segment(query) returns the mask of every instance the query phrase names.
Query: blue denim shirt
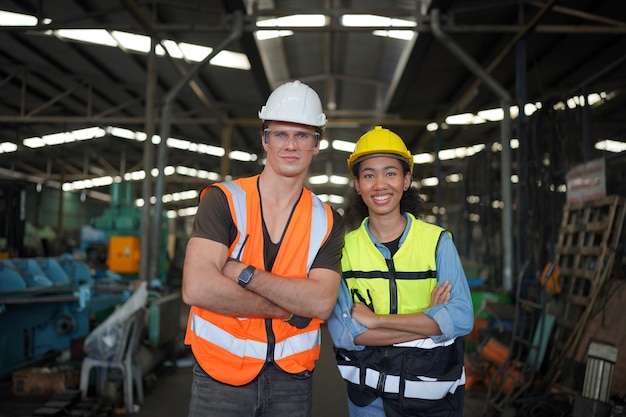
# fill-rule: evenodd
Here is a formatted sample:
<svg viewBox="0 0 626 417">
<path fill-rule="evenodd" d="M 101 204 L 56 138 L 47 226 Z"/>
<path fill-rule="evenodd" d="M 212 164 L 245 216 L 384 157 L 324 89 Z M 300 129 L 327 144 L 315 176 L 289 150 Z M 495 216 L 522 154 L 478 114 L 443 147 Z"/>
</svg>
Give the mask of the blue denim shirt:
<svg viewBox="0 0 626 417">
<path fill-rule="evenodd" d="M 440 285 L 447 279 L 452 285 L 451 297 L 448 303 L 434 306 L 424 310 L 423 313 L 435 320 L 443 333 L 437 336 L 431 336 L 432 341 L 437 343 L 468 334 L 472 329 L 474 321 L 473 309 L 469 287 L 456 247 L 448 234 L 443 234 L 438 245 L 436 255 L 437 280 Z M 368 329 L 351 316 L 353 302 L 346 284 L 342 279 L 337 302 L 328 321 L 328 328 L 335 346 L 350 350 L 362 350 L 364 346 L 354 344 L 354 338 Z M 378 241 L 369 231 L 367 219 L 364 225 L 372 241 L 386 259 L 390 259 L 391 255 L 389 249 Z M 407 225 L 403 234 L 400 239 L 400 247 L 404 243 L 410 227 L 411 219 L 406 216 L 407 220 Z"/>
</svg>

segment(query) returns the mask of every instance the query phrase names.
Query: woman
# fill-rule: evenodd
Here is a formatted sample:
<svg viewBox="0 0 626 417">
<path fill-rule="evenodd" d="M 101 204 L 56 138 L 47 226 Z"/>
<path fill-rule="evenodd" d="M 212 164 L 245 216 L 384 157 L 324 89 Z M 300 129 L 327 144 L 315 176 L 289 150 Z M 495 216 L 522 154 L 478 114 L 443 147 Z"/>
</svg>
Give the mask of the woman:
<svg viewBox="0 0 626 417">
<path fill-rule="evenodd" d="M 346 235 L 342 259 L 343 280 L 339 298 L 329 322 L 329 329 L 334 341 L 338 368 L 348 387 L 348 404 L 351 417 L 398 416 L 462 416 L 465 378 L 461 336 L 470 332 L 473 325 L 473 311 L 469 289 L 458 254 L 449 233 L 442 228 L 416 219 L 421 200 L 416 189 L 411 187 L 413 159 L 401 138 L 389 130 L 377 126 L 360 138 L 347 163 L 353 175 L 356 194 L 355 206 L 364 219 L 358 228 Z"/>
</svg>

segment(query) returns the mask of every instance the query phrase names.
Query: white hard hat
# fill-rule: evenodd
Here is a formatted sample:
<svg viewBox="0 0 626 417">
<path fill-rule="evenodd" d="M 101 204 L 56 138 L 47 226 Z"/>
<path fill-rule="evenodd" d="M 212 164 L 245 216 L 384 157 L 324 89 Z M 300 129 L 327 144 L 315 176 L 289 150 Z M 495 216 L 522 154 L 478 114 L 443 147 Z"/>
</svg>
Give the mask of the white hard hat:
<svg viewBox="0 0 626 417">
<path fill-rule="evenodd" d="M 326 116 L 323 111 L 320 99 L 317 93 L 307 85 L 297 81 L 288 82 L 275 89 L 270 95 L 265 106 L 262 107 L 258 114 L 260 119 L 264 121 L 278 121 L 291 122 L 323 128 L 326 123 Z"/>
</svg>

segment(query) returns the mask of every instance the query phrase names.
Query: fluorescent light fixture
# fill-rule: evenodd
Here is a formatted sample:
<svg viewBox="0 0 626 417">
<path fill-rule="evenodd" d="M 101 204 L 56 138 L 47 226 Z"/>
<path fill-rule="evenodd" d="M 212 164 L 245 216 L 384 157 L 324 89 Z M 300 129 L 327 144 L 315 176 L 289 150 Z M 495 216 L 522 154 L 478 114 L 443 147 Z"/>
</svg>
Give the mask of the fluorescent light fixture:
<svg viewBox="0 0 626 417">
<path fill-rule="evenodd" d="M 242 53 L 234 52 L 225 50 L 221 50 L 215 57 L 210 60 L 210 63 L 213 65 L 243 70 L 250 70 L 251 66 L 249 61 L 246 55 Z"/>
<path fill-rule="evenodd" d="M 119 48 L 125 51 L 146 54 L 150 52 L 152 42 L 149 36 L 127 32 L 117 31 L 109 32 L 103 29 L 62 29 L 47 33 L 58 38 Z M 211 47 L 181 42 L 177 43 L 171 40 L 165 40 L 154 48 L 158 56 L 164 56 L 166 51 L 174 58 L 183 59 L 195 62 L 199 62 L 206 58 L 213 50 Z M 251 66 L 245 54 L 233 51 L 223 50 L 210 60 L 210 64 L 234 69 L 249 70 Z"/>
<path fill-rule="evenodd" d="M 119 46 L 117 41 L 113 38 L 109 32 L 103 29 L 60 29 L 53 32 L 56 37 L 62 39 L 74 40 L 83 42 L 96 44 L 113 47 Z"/>
<path fill-rule="evenodd" d="M 272 30 L 257 30 L 255 33 L 257 40 L 265 40 L 283 37 L 291 36 L 295 33 L 290 30 L 279 30 L 280 27 L 323 27 L 328 24 L 326 16 L 321 14 L 312 14 L 310 15 L 294 15 L 275 18 L 266 18 L 257 20 L 256 26 L 259 28 L 277 28 Z"/>
<path fill-rule="evenodd" d="M 342 16 L 341 21 L 342 25 L 346 27 L 415 27 L 417 26 L 416 22 L 408 20 L 392 18 L 388 17 L 368 14 L 347 14 Z M 412 40 L 417 34 L 412 30 L 387 30 L 379 29 L 373 31 L 372 34 L 376 36 L 386 37 L 408 41 Z"/>
<path fill-rule="evenodd" d="M 324 150 L 328 148 L 329 146 L 329 141 L 325 139 L 322 139 L 320 142 L 320 150 Z"/>
<path fill-rule="evenodd" d="M 9 142 L 2 142 L 4 143 L 0 143 L 0 154 L 3 153 L 8 153 L 17 151 L 18 147 L 15 143 Z"/>
<path fill-rule="evenodd" d="M 151 48 L 151 41 L 150 37 L 143 35 L 136 34 L 127 32 L 115 31 L 111 31 L 111 35 L 115 40 L 120 48 L 127 50 L 144 53 L 146 54 L 150 52 Z"/>
<path fill-rule="evenodd" d="M 336 150 L 352 153 L 356 147 L 356 143 L 340 140 L 333 140 L 332 143 L 332 148 Z"/>
<path fill-rule="evenodd" d="M 347 177 L 343 176 L 331 175 L 329 179 L 331 184 L 340 185 L 346 185 L 349 183 L 350 179 Z"/>
<path fill-rule="evenodd" d="M 5 11 L 0 11 L 0 26 L 36 26 L 38 23 L 38 19 L 34 16 L 11 12 Z M 43 23 L 51 23 L 50 19 L 45 19 Z"/>
<path fill-rule="evenodd" d="M 626 151 L 626 143 L 613 140 L 608 139 L 597 142 L 595 145 L 595 149 L 611 152 L 618 153 Z"/>
<path fill-rule="evenodd" d="M 424 186 L 437 186 L 439 183 L 439 181 L 437 177 L 428 177 L 430 178 L 425 178 L 421 180 L 421 185 Z"/>
<path fill-rule="evenodd" d="M 261 41 L 264 40 L 273 39 L 283 37 L 291 36 L 295 33 L 290 30 L 263 30 L 261 31 L 256 31 L 255 34 L 256 38 Z"/>
<path fill-rule="evenodd" d="M 233 160 L 243 161 L 245 162 L 256 161 L 257 159 L 257 155 L 241 151 L 235 150 L 236 151 L 231 151 L 229 154 L 229 158 Z"/>
<path fill-rule="evenodd" d="M 464 113 L 462 114 L 452 115 L 445 118 L 445 123 L 449 125 L 465 125 L 480 124 L 485 122 L 485 119 L 482 118 L 471 113 Z"/>
<path fill-rule="evenodd" d="M 376 30 L 371 33 L 376 36 L 385 37 L 402 40 L 409 41 L 413 39 L 416 35 L 414 31 L 408 30 Z"/>
<path fill-rule="evenodd" d="M 321 14 L 298 14 L 294 15 L 286 16 L 275 18 L 269 18 L 256 21 L 256 26 L 261 28 L 268 27 L 274 28 L 287 27 L 323 27 L 327 25 L 327 19 L 325 15 Z"/>
<path fill-rule="evenodd" d="M 73 136 L 68 132 L 63 132 L 47 135 L 42 136 L 42 140 L 48 145 L 54 145 L 73 142 L 74 140 Z"/>
<path fill-rule="evenodd" d="M 313 185 L 316 185 L 325 184 L 329 182 L 329 177 L 326 175 L 316 175 L 318 176 L 313 176 L 309 177 L 309 183 Z"/>
<path fill-rule="evenodd" d="M 318 196 L 323 202 L 327 202 L 335 204 L 342 204 L 345 200 L 343 196 L 336 195 L 332 194 L 329 195 L 325 194 L 319 194 Z"/>
<path fill-rule="evenodd" d="M 456 173 L 452 174 L 451 174 L 445 177 L 446 182 L 451 183 L 457 183 L 461 181 L 462 181 L 463 177 L 462 174 Z"/>
<path fill-rule="evenodd" d="M 449 160 L 454 159 L 457 157 L 457 153 L 456 149 L 445 149 L 447 150 L 443 150 L 439 151 L 438 156 L 440 160 Z"/>
<path fill-rule="evenodd" d="M 180 42 L 179 47 L 183 54 L 185 58 L 192 61 L 199 62 L 205 58 L 214 50 L 210 47 L 199 45 Z"/>
<path fill-rule="evenodd" d="M 437 123 L 433 122 L 427 124 L 426 129 L 431 132 L 434 131 L 438 130 L 439 126 Z"/>
<path fill-rule="evenodd" d="M 115 127 L 107 127 L 107 132 L 111 135 L 122 138 L 133 140 L 136 138 L 136 132 L 128 129 Z"/>
<path fill-rule="evenodd" d="M 176 173 L 180 175 L 187 176 L 215 181 L 217 181 L 220 179 L 220 175 L 217 173 L 199 169 L 186 167 L 182 166 L 176 166 Z"/>
<path fill-rule="evenodd" d="M 413 154 L 413 158 L 414 164 L 426 164 L 431 163 L 433 162 L 435 158 L 434 158 L 433 154 L 427 153 L 423 153 L 414 155 Z"/>
<path fill-rule="evenodd" d="M 346 14 L 342 16 L 341 21 L 342 25 L 348 27 L 416 27 L 417 23 L 413 21 L 368 14 Z"/>
<path fill-rule="evenodd" d="M 99 127 L 91 127 L 72 131 L 71 133 L 76 140 L 87 140 L 102 137 L 106 135 L 106 131 Z"/>
<path fill-rule="evenodd" d="M 177 58 L 180 59 L 184 58 L 184 54 L 181 49 L 177 43 L 171 40 L 164 40 L 159 44 L 155 46 L 155 51 L 157 55 L 164 56 L 166 53 L 173 58 Z"/>
<path fill-rule="evenodd" d="M 502 108 L 494 108 L 496 109 L 491 109 L 483 110 L 478 112 L 477 115 L 481 118 L 488 121 L 499 121 L 503 120 L 504 114 Z"/>
<path fill-rule="evenodd" d="M 93 179 L 82 180 L 64 183 L 61 188 L 65 191 L 74 191 L 92 188 L 106 186 L 110 185 L 114 182 L 114 178 L 110 176 L 103 176 L 105 177 L 91 178 Z"/>
</svg>

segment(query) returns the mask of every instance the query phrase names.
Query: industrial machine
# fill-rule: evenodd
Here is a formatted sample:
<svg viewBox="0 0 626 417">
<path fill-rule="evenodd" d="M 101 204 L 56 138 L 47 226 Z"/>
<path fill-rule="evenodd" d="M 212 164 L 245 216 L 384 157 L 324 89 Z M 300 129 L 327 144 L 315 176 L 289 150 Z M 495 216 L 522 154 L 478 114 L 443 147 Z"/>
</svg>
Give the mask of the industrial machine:
<svg viewBox="0 0 626 417">
<path fill-rule="evenodd" d="M 142 214 L 141 209 L 135 206 L 134 199 L 134 184 L 130 182 L 120 182 L 111 184 L 111 200 L 110 207 L 99 217 L 92 221 L 93 228 L 103 231 L 108 241 L 108 251 L 106 263 L 109 270 L 118 273 L 124 278 L 137 279 L 139 272 L 141 253 L 141 222 Z M 164 214 L 161 221 L 162 226 L 157 275 L 162 282 L 166 279 L 167 240 L 168 235 L 167 224 L 167 218 Z"/>
<path fill-rule="evenodd" d="M 93 280 L 90 269 L 86 263 L 75 259 L 70 254 L 55 258 L 15 258 L 0 260 L 0 378 L 8 375 L 13 371 L 63 351 L 71 349 L 73 343 L 85 337 L 90 331 L 90 322 L 92 315 L 110 310 L 116 305 L 128 298 L 130 293 L 126 287 L 109 283 L 98 283 Z"/>
</svg>

